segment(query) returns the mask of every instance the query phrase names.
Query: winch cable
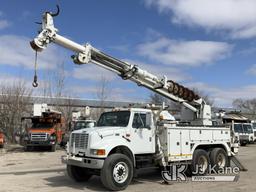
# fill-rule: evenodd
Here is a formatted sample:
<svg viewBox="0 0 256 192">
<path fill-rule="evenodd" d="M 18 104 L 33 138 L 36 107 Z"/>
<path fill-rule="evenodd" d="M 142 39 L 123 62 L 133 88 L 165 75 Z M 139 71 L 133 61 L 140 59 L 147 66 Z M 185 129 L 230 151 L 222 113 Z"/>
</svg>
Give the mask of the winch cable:
<svg viewBox="0 0 256 192">
<path fill-rule="evenodd" d="M 34 71 L 34 79 L 32 85 L 34 87 L 38 87 L 37 76 L 37 49 L 35 52 L 35 56 Z"/>
</svg>

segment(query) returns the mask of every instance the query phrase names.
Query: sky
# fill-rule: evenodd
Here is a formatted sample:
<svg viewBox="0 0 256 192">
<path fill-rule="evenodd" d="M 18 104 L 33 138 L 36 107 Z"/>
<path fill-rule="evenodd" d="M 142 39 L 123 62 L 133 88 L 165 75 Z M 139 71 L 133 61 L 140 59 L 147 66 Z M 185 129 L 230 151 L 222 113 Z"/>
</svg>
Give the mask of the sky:
<svg viewBox="0 0 256 192">
<path fill-rule="evenodd" d="M 248 99 L 256 97 L 256 0 L 250 0 L 123 0 L 110 0 L 106 1 L 98 0 L 78 0 L 74 1 L 62 0 L 28 0 L 24 1 L 14 0 L 1 0 L 0 5 L 0 83 L 10 83 L 24 81 L 27 87 L 32 89 L 32 84 L 34 69 L 34 51 L 30 48 L 29 43 L 37 34 L 39 27 L 35 22 L 40 22 L 43 11 L 54 11 L 56 4 L 60 4 L 61 14 L 54 21 L 59 34 L 81 44 L 89 43 L 93 46 L 115 57 L 132 63 L 160 77 L 165 75 L 170 79 L 190 88 L 195 88 L 210 96 L 218 107 L 231 107 L 233 100 L 237 98 Z M 133 101 L 140 102 L 149 100 L 150 91 L 131 82 L 123 80 L 115 74 L 111 73 L 92 64 L 80 65 L 75 65 L 70 57 L 74 53 L 52 43 L 47 49 L 38 55 L 38 77 L 39 87 L 32 90 L 35 95 L 43 95 L 43 87 L 52 86 L 56 83 L 56 76 L 64 70 L 65 78 L 65 95 L 87 99 L 97 99 L 103 78 L 107 80 L 108 92 L 108 100 Z"/>
</svg>

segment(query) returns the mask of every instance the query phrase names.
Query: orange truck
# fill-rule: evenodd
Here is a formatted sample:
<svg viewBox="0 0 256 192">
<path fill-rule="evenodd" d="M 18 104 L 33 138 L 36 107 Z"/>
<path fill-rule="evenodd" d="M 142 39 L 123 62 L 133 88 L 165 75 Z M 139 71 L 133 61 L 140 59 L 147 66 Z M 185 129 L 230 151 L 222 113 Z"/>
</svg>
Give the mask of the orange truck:
<svg viewBox="0 0 256 192">
<path fill-rule="evenodd" d="M 24 137 L 24 142 L 25 150 L 27 151 L 31 150 L 35 147 L 50 147 L 50 148 L 53 153 L 56 149 L 57 144 L 61 144 L 63 136 L 65 132 L 65 121 L 60 112 L 54 111 L 48 108 L 46 104 L 34 104 L 34 115 L 31 117 L 25 119 L 31 119 L 31 123 L 32 123 L 31 127 L 28 129 L 26 134 Z"/>
<path fill-rule="evenodd" d="M 4 146 L 4 135 L 0 130 L 0 148 L 3 148 Z"/>
</svg>

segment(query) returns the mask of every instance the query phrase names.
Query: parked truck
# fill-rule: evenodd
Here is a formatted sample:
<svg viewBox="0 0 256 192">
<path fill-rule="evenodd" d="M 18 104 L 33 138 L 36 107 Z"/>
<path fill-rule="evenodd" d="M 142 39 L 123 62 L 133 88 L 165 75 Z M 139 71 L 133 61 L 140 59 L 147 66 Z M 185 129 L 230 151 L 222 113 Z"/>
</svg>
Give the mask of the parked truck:
<svg viewBox="0 0 256 192">
<path fill-rule="evenodd" d="M 125 62 L 108 55 L 88 44 L 82 45 L 76 43 L 58 34 L 58 30 L 54 27 L 53 17 L 59 14 L 58 13 L 44 12 L 42 22 L 42 28 L 38 35 L 31 43 L 32 48 L 36 51 L 41 51 L 46 48 L 48 44 L 52 42 L 69 49 L 77 53 L 72 58 L 76 64 L 85 64 L 92 63 L 111 71 L 115 73 L 125 80 L 129 80 L 135 83 L 182 105 L 181 121 L 185 124 L 178 123 L 173 116 L 169 114 L 164 104 L 162 108 L 155 108 L 152 106 L 148 108 L 122 108 L 107 112 L 102 113 L 96 127 L 73 131 L 70 137 L 70 141 L 67 147 L 67 155 L 62 159 L 67 165 L 67 171 L 70 177 L 77 181 L 87 181 L 94 175 L 99 175 L 104 186 L 110 190 L 123 190 L 129 185 L 132 179 L 136 174 L 138 169 L 153 167 L 160 167 L 165 171 L 169 165 L 177 164 L 182 165 L 186 165 L 193 171 L 200 167 L 200 174 L 206 174 L 210 165 L 215 166 L 216 170 L 229 166 L 230 161 L 238 151 L 238 144 L 233 142 L 230 127 L 220 126 L 213 126 L 211 119 L 211 107 L 199 96 L 189 89 L 171 80 L 168 80 L 166 76 L 160 77 L 140 68 L 136 65 Z"/>
<path fill-rule="evenodd" d="M 252 123 L 253 131 L 254 138 L 254 142 L 256 142 L 256 120 L 252 120 L 251 123 Z"/>
<path fill-rule="evenodd" d="M 33 116 L 31 117 L 26 117 L 22 119 L 30 119 L 31 121 L 31 127 L 26 131 L 26 135 L 24 136 L 24 140 L 25 150 L 30 150 L 34 148 L 35 147 L 49 147 L 53 153 L 56 149 L 57 144 L 60 144 L 62 140 L 62 136 L 64 135 L 65 127 L 65 123 L 64 118 L 63 118 L 61 113 L 53 110 L 48 107 L 47 104 L 34 104 Z"/>
<path fill-rule="evenodd" d="M 235 140 L 242 146 L 245 146 L 250 143 L 250 136 L 248 128 L 249 124 L 245 123 L 236 123 L 232 124 L 232 127 L 234 131 Z"/>
<path fill-rule="evenodd" d="M 3 148 L 4 146 L 5 140 L 3 132 L 0 131 L 0 148 Z"/>
<path fill-rule="evenodd" d="M 70 127 L 70 128 L 65 134 L 63 137 L 61 144 L 61 146 L 65 147 L 68 142 L 72 131 L 77 130 L 83 129 L 92 128 L 96 126 L 96 122 L 95 120 L 87 119 L 77 119 L 73 121 L 72 120 Z"/>
</svg>

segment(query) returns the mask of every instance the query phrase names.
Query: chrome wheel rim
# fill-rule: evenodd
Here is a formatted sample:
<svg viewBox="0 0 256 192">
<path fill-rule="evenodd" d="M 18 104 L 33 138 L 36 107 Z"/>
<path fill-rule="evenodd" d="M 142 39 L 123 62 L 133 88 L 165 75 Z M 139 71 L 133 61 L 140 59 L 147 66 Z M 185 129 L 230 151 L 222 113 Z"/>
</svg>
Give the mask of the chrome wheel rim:
<svg viewBox="0 0 256 192">
<path fill-rule="evenodd" d="M 225 167 L 226 163 L 225 155 L 223 153 L 219 153 L 217 157 L 217 165 L 222 168 L 223 167 Z"/>
<path fill-rule="evenodd" d="M 200 158 L 199 156 L 198 164 L 200 172 L 205 173 L 208 167 L 208 161 L 206 157 L 205 156 L 201 156 Z"/>
<path fill-rule="evenodd" d="M 113 176 L 114 180 L 118 183 L 124 183 L 128 177 L 129 171 L 128 165 L 124 162 L 120 162 L 116 164 L 113 170 Z"/>
</svg>

